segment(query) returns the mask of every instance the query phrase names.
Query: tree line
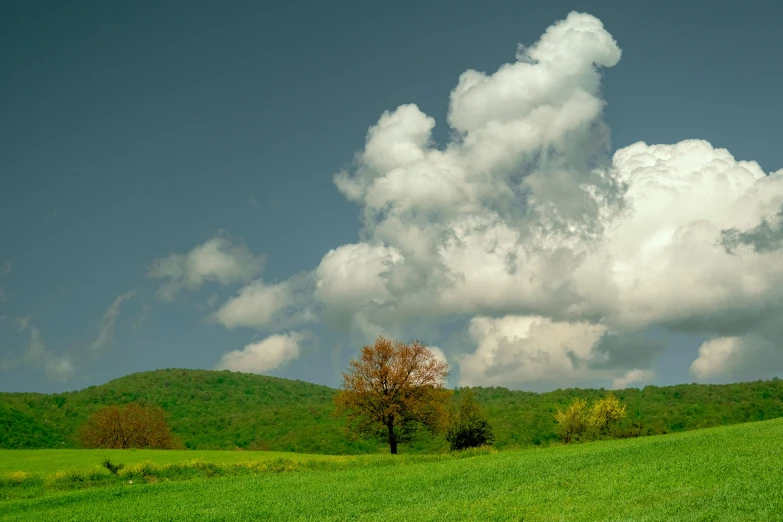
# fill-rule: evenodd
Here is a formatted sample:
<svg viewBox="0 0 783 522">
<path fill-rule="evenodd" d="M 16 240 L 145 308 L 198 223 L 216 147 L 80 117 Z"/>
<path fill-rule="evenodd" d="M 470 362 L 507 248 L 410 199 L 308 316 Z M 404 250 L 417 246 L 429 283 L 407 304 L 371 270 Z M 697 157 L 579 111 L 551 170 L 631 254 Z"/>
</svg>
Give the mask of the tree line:
<svg viewBox="0 0 783 522">
<path fill-rule="evenodd" d="M 449 372 L 446 361 L 438 360 L 420 340 L 407 343 L 380 337 L 372 344 L 364 347 L 344 372 L 341 389 L 336 393 L 307 383 L 279 380 L 283 385 L 292 386 L 285 394 L 300 393 L 299 386 L 309 386 L 334 402 L 334 413 L 309 406 L 314 415 L 345 421 L 343 435 L 346 447 L 364 444 L 369 449 L 371 440 L 383 442 L 391 453 L 399 452 L 399 444 L 411 444 L 413 451 L 437 451 L 445 442 L 452 450 L 496 443 L 497 448 L 508 447 L 508 441 L 530 436 L 527 444 L 548 443 L 557 440 L 568 443 L 598 438 L 640 436 L 781 416 L 783 392 L 777 381 L 728 385 L 684 385 L 662 388 L 649 386 L 642 390 L 618 390 L 618 396 L 599 390 L 560 390 L 546 394 L 510 391 L 503 388 L 484 388 L 448 390 L 445 385 Z M 82 447 L 176 447 L 182 444 L 172 435 L 162 410 L 154 400 L 140 401 L 143 408 L 157 408 L 157 415 L 147 415 L 171 437 L 109 442 L 96 436 L 96 425 L 108 426 L 122 419 L 123 407 L 114 406 L 96 411 L 79 431 L 78 439 Z M 206 382 L 226 380 L 220 394 L 230 393 L 239 383 L 253 376 L 201 372 L 210 374 Z M 290 437 L 293 433 L 286 420 L 273 413 L 274 425 Z M 209 414 L 205 413 L 199 422 L 218 422 Z M 188 393 L 203 394 L 203 386 L 196 385 Z M 302 407 L 308 408 L 310 397 L 303 395 Z M 270 415 L 265 408 L 253 410 L 258 415 Z M 320 437 L 319 433 L 306 432 L 305 437 Z M 115 427 L 113 433 L 123 433 L 124 428 Z M 244 393 L 254 393 L 255 389 L 247 388 Z M 518 430 L 528 424 L 528 432 Z"/>
</svg>

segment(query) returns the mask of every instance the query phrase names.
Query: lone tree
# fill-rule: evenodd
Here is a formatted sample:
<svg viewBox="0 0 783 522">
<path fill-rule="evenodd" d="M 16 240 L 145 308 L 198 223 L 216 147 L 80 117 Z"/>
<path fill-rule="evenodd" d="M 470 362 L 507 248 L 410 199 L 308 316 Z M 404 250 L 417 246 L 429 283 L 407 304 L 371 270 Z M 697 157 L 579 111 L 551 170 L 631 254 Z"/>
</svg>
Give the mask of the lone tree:
<svg viewBox="0 0 783 522">
<path fill-rule="evenodd" d="M 116 449 L 139 448 L 174 449 L 179 447 L 180 443 L 171 433 L 164 410 L 157 406 L 150 406 L 144 407 L 136 403 L 129 403 L 121 406 L 107 406 L 96 411 L 79 430 L 78 437 L 79 442 L 86 448 L 111 448 Z"/>
<path fill-rule="evenodd" d="M 473 391 L 469 389 L 462 392 L 458 411 L 452 420 L 446 436 L 452 450 L 458 450 L 492 444 L 494 440 L 493 430 L 487 421 L 485 412 L 475 400 Z"/>
<path fill-rule="evenodd" d="M 398 443 L 411 441 L 422 427 L 434 433 L 444 428 L 451 391 L 443 387 L 449 372 L 447 362 L 437 359 L 420 340 L 406 343 L 380 336 L 372 346 L 363 346 L 359 359 L 350 361 L 348 370 L 343 373 L 342 391 L 335 398 L 337 414 L 348 414 L 349 426 L 361 434 L 379 437 L 389 443 L 391 454 L 398 454 Z"/>
</svg>

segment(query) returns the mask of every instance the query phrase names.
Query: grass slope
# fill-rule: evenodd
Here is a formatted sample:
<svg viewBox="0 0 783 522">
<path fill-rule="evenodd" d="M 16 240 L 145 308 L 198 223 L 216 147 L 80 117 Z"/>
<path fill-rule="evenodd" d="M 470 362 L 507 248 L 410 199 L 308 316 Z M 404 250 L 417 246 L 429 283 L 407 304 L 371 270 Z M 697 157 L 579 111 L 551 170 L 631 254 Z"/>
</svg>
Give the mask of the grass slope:
<svg viewBox="0 0 783 522">
<path fill-rule="evenodd" d="M 374 441 L 357 441 L 346 438 L 341 420 L 332 417 L 334 389 L 304 382 L 237 372 L 169 369 L 135 374 L 79 391 L 49 395 L 26 393 L 0 393 L 0 448 L 47 448 L 78 447 L 74 437 L 78 428 L 92 412 L 101 406 L 139 400 L 155 403 L 167 410 L 172 427 L 189 449 L 257 449 L 329 454 L 354 454 L 384 451 L 384 445 Z M 668 433 L 783 416 L 783 380 L 722 385 L 691 384 L 666 387 L 647 386 L 643 390 L 631 389 L 616 391 L 617 395 L 628 408 L 628 417 L 621 427 L 621 435 L 628 436 Z M 557 439 L 553 412 L 576 397 L 593 398 L 606 394 L 604 390 L 570 389 L 541 394 L 497 388 L 474 388 L 477 400 L 486 408 L 496 433 L 496 447 L 502 449 L 549 443 Z M 408 452 L 444 451 L 448 446 L 441 437 L 433 440 L 424 440 L 401 449 Z"/>
<path fill-rule="evenodd" d="M 0 517 L 4 520 L 276 520 L 510 520 L 530 522 L 559 520 L 578 521 L 760 521 L 777 520 L 783 512 L 783 419 L 664 436 L 505 452 L 470 458 L 443 458 L 433 461 L 424 456 L 400 459 L 401 465 L 388 465 L 389 456 L 363 457 L 379 464 L 336 471 L 307 471 L 291 473 L 263 473 L 247 476 L 149 484 L 138 483 L 60 493 L 28 500 L 13 500 L 0 503 Z"/>
</svg>

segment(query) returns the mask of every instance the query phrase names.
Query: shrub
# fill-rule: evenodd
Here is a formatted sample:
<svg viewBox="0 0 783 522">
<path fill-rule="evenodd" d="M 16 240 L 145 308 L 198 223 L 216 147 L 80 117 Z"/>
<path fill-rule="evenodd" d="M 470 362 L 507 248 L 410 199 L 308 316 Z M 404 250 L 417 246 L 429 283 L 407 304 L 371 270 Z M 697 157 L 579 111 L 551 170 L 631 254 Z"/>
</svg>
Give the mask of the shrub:
<svg viewBox="0 0 783 522">
<path fill-rule="evenodd" d="M 486 418 L 486 414 L 475 400 L 472 390 L 468 390 L 462 394 L 458 412 L 453 418 L 447 432 L 446 438 L 452 450 L 460 450 L 488 445 L 491 445 L 494 440 L 494 433 Z"/>
<path fill-rule="evenodd" d="M 104 467 L 110 471 L 112 475 L 117 475 L 118 471 L 124 468 L 124 464 L 118 463 L 119 464 L 114 464 L 109 460 L 111 459 L 106 458 L 102 463 L 103 467 Z"/>
</svg>

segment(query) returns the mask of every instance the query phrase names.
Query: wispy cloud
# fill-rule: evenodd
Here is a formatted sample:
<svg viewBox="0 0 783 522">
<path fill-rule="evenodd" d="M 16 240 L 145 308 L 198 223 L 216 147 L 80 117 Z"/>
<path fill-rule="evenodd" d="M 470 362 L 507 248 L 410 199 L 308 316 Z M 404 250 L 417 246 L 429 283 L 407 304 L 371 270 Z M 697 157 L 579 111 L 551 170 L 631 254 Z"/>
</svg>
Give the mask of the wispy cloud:
<svg viewBox="0 0 783 522">
<path fill-rule="evenodd" d="M 141 329 L 148 320 L 150 315 L 151 310 L 151 306 L 144 300 L 142 300 L 140 306 L 140 313 L 138 317 L 132 322 L 130 326 L 133 330 L 137 330 Z"/>
<path fill-rule="evenodd" d="M 18 366 L 19 362 L 11 353 L 5 352 L 0 360 L 0 371 L 10 371 L 14 369 Z"/>
<path fill-rule="evenodd" d="M 24 351 L 24 359 L 27 364 L 31 366 L 43 369 L 47 377 L 53 381 L 64 382 L 68 380 L 75 372 L 75 368 L 70 355 L 66 354 L 56 355 L 51 351 L 47 349 L 43 341 L 40 331 L 35 327 L 29 327 L 30 337 Z M 10 362 L 11 367 L 16 366 L 16 362 L 12 360 Z"/>
<path fill-rule="evenodd" d="M 15 320 L 17 324 L 18 330 L 20 332 L 22 332 L 26 330 L 30 322 L 32 316 L 28 314 L 28 315 L 16 317 Z"/>
<path fill-rule="evenodd" d="M 114 331 L 116 322 L 120 312 L 120 307 L 123 302 L 131 298 L 135 295 L 135 290 L 130 291 L 119 295 L 115 299 L 105 312 L 99 324 L 97 337 L 94 340 L 88 347 L 88 351 L 94 353 L 104 352 L 109 349 L 114 341 Z"/>
<path fill-rule="evenodd" d="M 12 271 L 13 267 L 12 263 L 8 261 L 6 261 L 3 266 L 2 268 L 2 272 L 3 276 L 6 276 Z"/>
</svg>

